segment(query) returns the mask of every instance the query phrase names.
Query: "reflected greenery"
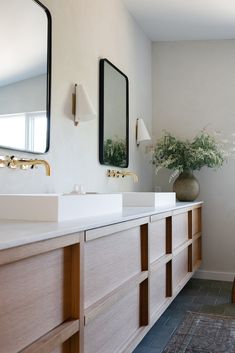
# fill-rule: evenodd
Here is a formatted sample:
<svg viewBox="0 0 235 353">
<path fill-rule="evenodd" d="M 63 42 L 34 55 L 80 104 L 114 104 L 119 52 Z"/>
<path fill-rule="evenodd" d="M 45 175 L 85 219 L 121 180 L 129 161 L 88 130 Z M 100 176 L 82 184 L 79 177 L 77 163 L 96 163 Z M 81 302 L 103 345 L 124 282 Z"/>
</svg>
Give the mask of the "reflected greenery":
<svg viewBox="0 0 235 353">
<path fill-rule="evenodd" d="M 126 167 L 127 154 L 126 141 L 123 139 L 114 138 L 114 139 L 109 138 L 105 140 L 104 145 L 104 160 L 106 165 L 111 165 L 123 167 Z"/>
</svg>

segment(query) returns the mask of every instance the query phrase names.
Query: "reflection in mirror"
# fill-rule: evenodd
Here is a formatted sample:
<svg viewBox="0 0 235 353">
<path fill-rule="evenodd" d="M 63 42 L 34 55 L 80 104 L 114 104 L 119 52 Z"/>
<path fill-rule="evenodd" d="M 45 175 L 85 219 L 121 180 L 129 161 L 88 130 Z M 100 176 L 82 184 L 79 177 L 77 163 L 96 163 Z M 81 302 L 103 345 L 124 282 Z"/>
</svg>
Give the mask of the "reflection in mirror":
<svg viewBox="0 0 235 353">
<path fill-rule="evenodd" d="M 49 145 L 50 93 L 51 28 L 51 19 L 48 10 L 36 0 L 8 0 L 6 1 L 1 1 L 0 22 L 0 45 L 1 49 L 0 62 L 0 147 L 17 150 L 36 153 L 44 153 L 48 151 Z"/>
<path fill-rule="evenodd" d="M 128 166 L 129 152 L 128 154 L 129 146 L 128 136 L 129 128 L 129 100 L 128 79 L 126 75 L 124 74 L 110 62 L 106 59 L 102 59 L 100 62 L 100 98 L 99 107 L 100 115 L 99 119 L 100 123 L 99 158 L 101 164 L 126 168 Z"/>
</svg>

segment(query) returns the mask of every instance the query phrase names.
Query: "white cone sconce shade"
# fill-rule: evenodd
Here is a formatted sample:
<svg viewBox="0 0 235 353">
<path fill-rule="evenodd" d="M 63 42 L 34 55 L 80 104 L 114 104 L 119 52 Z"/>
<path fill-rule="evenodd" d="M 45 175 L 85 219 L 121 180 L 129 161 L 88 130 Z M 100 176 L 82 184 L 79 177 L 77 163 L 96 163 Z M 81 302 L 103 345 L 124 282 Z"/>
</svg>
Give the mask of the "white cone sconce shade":
<svg viewBox="0 0 235 353">
<path fill-rule="evenodd" d="M 81 84 L 79 85 L 75 85 L 75 91 L 73 95 L 73 105 L 74 125 L 76 126 L 80 123 L 78 122 L 83 122 L 95 119 L 96 117 L 96 112 L 88 96 L 86 91 L 82 85 Z"/>
<path fill-rule="evenodd" d="M 138 120 L 137 118 L 136 129 L 136 142 L 138 147 L 140 143 L 140 142 L 148 140 L 152 140 L 151 139 L 150 135 L 147 129 L 143 120 L 144 119 L 139 118 Z"/>
</svg>

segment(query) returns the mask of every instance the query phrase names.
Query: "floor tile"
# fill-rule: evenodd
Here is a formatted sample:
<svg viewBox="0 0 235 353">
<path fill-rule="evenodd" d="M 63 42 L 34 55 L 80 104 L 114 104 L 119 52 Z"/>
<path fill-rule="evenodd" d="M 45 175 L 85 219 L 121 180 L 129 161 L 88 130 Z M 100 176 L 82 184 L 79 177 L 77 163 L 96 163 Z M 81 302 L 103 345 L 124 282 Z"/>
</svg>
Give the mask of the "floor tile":
<svg viewBox="0 0 235 353">
<path fill-rule="evenodd" d="M 165 327 L 157 332 L 156 333 L 154 336 L 154 339 L 151 341 L 150 346 L 151 347 L 159 348 L 159 349 L 165 346 L 169 340 L 175 330 L 176 327 L 172 328 L 174 327 L 169 326 L 165 326 Z"/>
<path fill-rule="evenodd" d="M 197 304 L 213 305 L 217 303 L 216 302 L 218 298 L 217 296 L 213 295 L 209 295 L 207 296 L 200 296 L 196 297 L 194 303 Z"/>
<path fill-rule="evenodd" d="M 187 311 L 204 312 L 227 316 L 230 315 L 235 316 L 235 304 L 230 304 L 232 284 L 231 282 L 204 280 L 192 278 L 171 304 L 144 338 L 137 348 L 135 349 L 133 353 L 161 353 L 168 342 L 171 336 L 177 328 L 180 323 L 183 319 Z"/>
</svg>

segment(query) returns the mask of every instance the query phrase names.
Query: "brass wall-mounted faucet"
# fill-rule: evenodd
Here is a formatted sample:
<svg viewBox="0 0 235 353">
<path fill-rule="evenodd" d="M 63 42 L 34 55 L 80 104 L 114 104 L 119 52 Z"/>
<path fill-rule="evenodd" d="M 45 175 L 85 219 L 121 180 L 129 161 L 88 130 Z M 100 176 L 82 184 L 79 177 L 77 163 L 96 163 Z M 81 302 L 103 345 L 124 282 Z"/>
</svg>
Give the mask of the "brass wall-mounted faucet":
<svg viewBox="0 0 235 353">
<path fill-rule="evenodd" d="M 130 171 L 126 171 L 112 170 L 108 169 L 106 175 L 109 177 L 117 178 L 121 177 L 124 178 L 126 176 L 132 176 L 135 184 L 136 183 L 138 182 L 138 178 L 137 174 L 134 173 Z"/>
<path fill-rule="evenodd" d="M 14 156 L 0 156 L 0 167 L 7 167 L 13 169 L 19 168 L 23 170 L 30 169 L 28 168 L 34 169 L 34 167 L 38 165 L 42 165 L 45 167 L 46 175 L 49 176 L 51 175 L 51 172 L 49 163 L 47 161 L 38 159 L 23 159 L 17 158 Z"/>
</svg>

